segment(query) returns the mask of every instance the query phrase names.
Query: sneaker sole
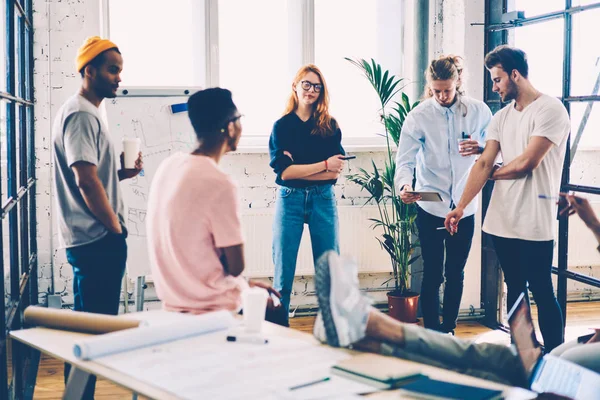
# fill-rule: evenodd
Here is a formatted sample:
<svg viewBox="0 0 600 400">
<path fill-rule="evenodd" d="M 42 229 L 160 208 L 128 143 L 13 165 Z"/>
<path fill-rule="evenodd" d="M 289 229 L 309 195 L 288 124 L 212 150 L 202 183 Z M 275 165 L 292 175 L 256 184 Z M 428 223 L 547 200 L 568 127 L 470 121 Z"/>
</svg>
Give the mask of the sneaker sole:
<svg viewBox="0 0 600 400">
<path fill-rule="evenodd" d="M 326 252 L 321 256 L 317 262 L 316 275 L 316 280 L 315 284 L 319 306 L 321 313 L 326 334 L 327 342 L 330 346 L 336 347 L 340 347 L 339 340 L 336 329 L 331 310 L 330 301 L 331 279 L 329 267 L 329 252 Z"/>
</svg>

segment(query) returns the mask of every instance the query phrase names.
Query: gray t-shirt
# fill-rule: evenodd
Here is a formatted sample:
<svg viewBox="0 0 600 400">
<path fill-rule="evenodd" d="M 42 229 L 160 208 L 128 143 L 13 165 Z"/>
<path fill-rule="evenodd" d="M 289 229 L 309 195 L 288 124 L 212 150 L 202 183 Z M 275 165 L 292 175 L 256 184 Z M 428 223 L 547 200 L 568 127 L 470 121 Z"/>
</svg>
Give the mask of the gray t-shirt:
<svg viewBox="0 0 600 400">
<path fill-rule="evenodd" d="M 98 108 L 82 96 L 78 94 L 73 96 L 60 108 L 53 125 L 52 140 L 54 151 L 54 186 L 58 212 L 58 224 L 61 242 L 61 247 L 75 247 L 96 241 L 104 237 L 108 232 L 107 228 L 95 217 L 87 206 L 77 185 L 74 173 L 71 168 L 74 163 L 83 161 L 97 166 L 97 174 L 106 192 L 110 205 L 124 226 L 124 207 L 119 184 L 117 162 L 118 158 Z"/>
</svg>

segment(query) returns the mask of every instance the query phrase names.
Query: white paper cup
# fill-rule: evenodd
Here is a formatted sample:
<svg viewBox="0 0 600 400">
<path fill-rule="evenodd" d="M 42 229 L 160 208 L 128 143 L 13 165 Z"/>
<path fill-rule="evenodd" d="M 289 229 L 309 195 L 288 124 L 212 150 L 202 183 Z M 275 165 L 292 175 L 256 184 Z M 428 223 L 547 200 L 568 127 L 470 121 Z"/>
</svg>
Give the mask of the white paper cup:
<svg viewBox="0 0 600 400">
<path fill-rule="evenodd" d="M 242 296 L 243 314 L 243 318 L 246 332 L 253 333 L 259 333 L 262 327 L 262 323 L 265 319 L 268 293 L 264 288 L 253 287 L 243 291 Z"/>
<path fill-rule="evenodd" d="M 129 169 L 134 169 L 136 162 L 139 157 L 140 147 L 140 138 L 130 138 L 124 137 L 122 142 L 123 146 L 124 156 L 124 168 Z"/>
<path fill-rule="evenodd" d="M 470 138 L 459 138 L 458 141 L 458 150 L 460 153 L 461 149 L 461 145 L 463 142 L 471 140 Z"/>
</svg>

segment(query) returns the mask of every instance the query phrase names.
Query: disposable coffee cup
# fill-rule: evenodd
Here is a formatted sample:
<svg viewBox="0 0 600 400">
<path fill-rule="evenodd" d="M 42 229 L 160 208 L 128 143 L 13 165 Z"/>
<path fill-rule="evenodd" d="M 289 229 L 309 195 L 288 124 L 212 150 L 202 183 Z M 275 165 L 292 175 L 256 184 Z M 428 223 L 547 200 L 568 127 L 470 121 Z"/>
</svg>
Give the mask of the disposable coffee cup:
<svg viewBox="0 0 600 400">
<path fill-rule="evenodd" d="M 128 138 L 123 138 L 124 164 L 124 168 L 129 169 L 134 169 L 136 164 L 137 159 L 139 158 L 140 146 L 140 138 Z"/>
<path fill-rule="evenodd" d="M 458 141 L 458 150 L 460 153 L 461 149 L 462 151 L 461 146 L 463 142 L 471 140 L 470 138 L 459 138 Z"/>
<path fill-rule="evenodd" d="M 251 333 L 260 333 L 262 328 L 262 323 L 265 319 L 268 294 L 267 290 L 257 287 L 253 287 L 247 289 L 242 292 L 242 298 L 243 316 L 245 331 Z"/>
</svg>

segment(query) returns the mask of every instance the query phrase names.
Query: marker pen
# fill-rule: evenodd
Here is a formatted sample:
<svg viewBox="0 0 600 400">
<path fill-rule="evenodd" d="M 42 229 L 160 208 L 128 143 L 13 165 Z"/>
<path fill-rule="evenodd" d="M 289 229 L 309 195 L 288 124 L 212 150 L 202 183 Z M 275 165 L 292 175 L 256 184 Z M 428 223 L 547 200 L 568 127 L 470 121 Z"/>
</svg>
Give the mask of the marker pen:
<svg viewBox="0 0 600 400">
<path fill-rule="evenodd" d="M 266 344 L 268 343 L 268 339 L 260 337 L 250 336 L 236 336 L 228 335 L 226 339 L 229 342 L 249 343 L 256 344 Z"/>
</svg>

